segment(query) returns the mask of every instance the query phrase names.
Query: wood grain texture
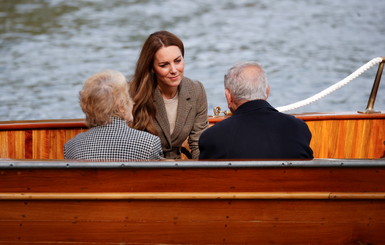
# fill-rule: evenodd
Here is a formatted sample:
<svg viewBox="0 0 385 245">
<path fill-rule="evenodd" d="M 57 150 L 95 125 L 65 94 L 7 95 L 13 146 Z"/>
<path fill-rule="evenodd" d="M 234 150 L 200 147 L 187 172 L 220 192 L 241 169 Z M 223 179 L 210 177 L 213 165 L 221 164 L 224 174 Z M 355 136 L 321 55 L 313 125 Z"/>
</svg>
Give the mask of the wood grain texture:
<svg viewBox="0 0 385 245">
<path fill-rule="evenodd" d="M 385 202 L 380 203 L 368 201 L 358 201 L 354 203 L 343 201 L 247 201 L 161 201 L 149 202 L 141 201 L 95 202 L 73 201 L 61 202 L 36 201 L 20 203 L 16 202 L 7 204 L 0 203 L 1 230 L 0 243 L 52 244 L 59 242 L 73 244 L 85 243 L 104 244 L 286 244 L 383 244 L 385 240 L 383 235 Z M 7 209 L 10 204 L 14 205 L 12 209 Z"/>
<path fill-rule="evenodd" d="M 381 158 L 385 157 L 385 120 L 381 119 L 360 119 L 334 120 L 328 120 L 306 121 L 313 135 L 311 146 L 315 154 L 315 158 Z"/>
<path fill-rule="evenodd" d="M 75 198 L 70 200 L 0 200 L 0 244 L 154 244 L 350 244 L 385 244 L 385 200 L 381 199 L 346 200 L 274 199 L 262 200 L 258 199 L 242 200 L 223 199 L 219 200 L 191 199 L 177 200 L 172 198 L 164 200 L 151 199 L 141 200 L 79 200 Z M 116 169 L 58 169 L 0 169 L 0 192 L 49 193 L 66 193 L 70 192 L 89 193 L 109 192 L 113 193 L 164 192 L 180 193 L 193 192 L 201 193 L 214 192 L 304 192 L 323 191 L 368 193 L 369 192 L 385 192 L 385 167 L 349 168 L 324 167 L 315 168 L 200 168 L 148 169 L 144 168 Z"/>
<path fill-rule="evenodd" d="M 295 116 L 305 121 L 313 135 L 311 143 L 315 158 L 381 158 L 385 157 L 385 113 L 371 114 L 347 113 L 345 114 L 299 114 Z M 0 158 L 23 159 L 63 159 L 64 155 L 63 151 L 65 143 L 79 133 L 87 130 L 85 123 L 80 119 L 72 120 L 50 120 L 42 121 L 0 122 Z M 209 117 L 211 125 L 225 119 L 227 117 Z"/>
<path fill-rule="evenodd" d="M 24 201 L 43 200 L 59 201 L 70 200 L 92 200 L 96 201 L 101 200 L 325 200 L 329 199 L 334 200 L 385 200 L 385 192 L 310 192 L 118 192 L 120 193 L 112 192 L 74 193 L 57 193 L 49 192 L 45 193 L 27 192 L 29 193 L 21 192 L 7 192 L 3 193 L 0 193 L 0 200 L 3 201 L 26 200 Z"/>
<path fill-rule="evenodd" d="M 30 129 L 6 130 L 0 131 L 0 158 L 21 159 L 64 159 L 64 144 L 79 133 L 84 132 L 88 128 L 49 128 L 45 129 L 39 128 L 37 129 Z"/>
<path fill-rule="evenodd" d="M 341 168 L 314 167 L 310 168 L 219 168 L 212 169 L 202 168 L 149 168 L 122 168 L 112 169 L 94 168 L 84 169 L 80 168 L 60 169 L 45 168 L 31 169 L 0 169 L 0 192 L 19 192 L 26 193 L 30 192 L 43 193 L 51 192 L 64 193 L 77 192 L 81 193 L 106 192 L 267 192 L 379 192 L 385 192 L 385 169 L 381 167 L 347 167 Z"/>
</svg>

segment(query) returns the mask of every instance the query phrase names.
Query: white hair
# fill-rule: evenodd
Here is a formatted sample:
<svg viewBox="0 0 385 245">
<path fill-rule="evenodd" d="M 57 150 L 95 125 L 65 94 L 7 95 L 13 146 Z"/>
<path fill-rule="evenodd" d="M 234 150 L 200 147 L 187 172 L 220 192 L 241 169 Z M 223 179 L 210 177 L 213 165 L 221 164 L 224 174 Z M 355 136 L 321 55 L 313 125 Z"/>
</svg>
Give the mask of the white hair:
<svg viewBox="0 0 385 245">
<path fill-rule="evenodd" d="M 87 125 L 91 127 L 95 126 L 104 125 L 111 122 L 111 117 L 115 116 L 120 118 L 129 122 L 133 120 L 132 110 L 133 106 L 133 102 L 128 91 L 128 84 L 124 75 L 118 71 L 110 70 L 105 70 L 105 71 L 97 73 L 88 78 L 79 94 L 80 105 L 83 111 L 86 115 L 86 119 Z"/>
<path fill-rule="evenodd" d="M 266 76 L 262 66 L 257 63 L 253 62 L 242 62 L 235 65 L 229 69 L 224 79 L 224 85 L 226 90 L 227 88 L 233 96 L 235 100 L 255 100 L 257 99 L 266 100 L 268 96 L 267 89 L 268 89 L 268 85 Z"/>
</svg>

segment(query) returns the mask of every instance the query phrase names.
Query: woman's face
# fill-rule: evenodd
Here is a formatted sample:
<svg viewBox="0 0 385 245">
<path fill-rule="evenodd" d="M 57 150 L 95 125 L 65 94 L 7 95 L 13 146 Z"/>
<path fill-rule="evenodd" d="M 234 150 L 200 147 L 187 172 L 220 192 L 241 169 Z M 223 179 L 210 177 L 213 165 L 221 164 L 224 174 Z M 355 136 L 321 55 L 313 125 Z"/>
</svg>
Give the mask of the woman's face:
<svg viewBox="0 0 385 245">
<path fill-rule="evenodd" d="M 158 50 L 155 54 L 153 67 L 157 78 L 158 84 L 161 87 L 177 87 L 180 83 L 183 78 L 184 74 L 184 60 L 180 49 L 176 46 L 169 46 L 167 47 L 163 47 Z"/>
</svg>

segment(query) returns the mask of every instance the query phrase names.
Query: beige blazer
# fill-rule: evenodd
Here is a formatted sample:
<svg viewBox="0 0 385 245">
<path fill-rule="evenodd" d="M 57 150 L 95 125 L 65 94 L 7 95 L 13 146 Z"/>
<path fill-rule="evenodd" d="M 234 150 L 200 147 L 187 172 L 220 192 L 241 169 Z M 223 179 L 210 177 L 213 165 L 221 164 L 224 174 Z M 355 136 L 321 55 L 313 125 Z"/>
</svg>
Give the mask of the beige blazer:
<svg viewBox="0 0 385 245">
<path fill-rule="evenodd" d="M 208 126 L 207 103 L 207 98 L 204 87 L 201 82 L 192 80 L 188 78 L 184 77 L 179 86 L 177 116 L 174 130 L 172 135 L 170 135 L 170 127 L 163 99 L 158 88 L 155 89 L 154 98 L 154 102 L 156 106 L 157 112 L 155 120 L 155 125 L 158 131 L 162 146 L 166 158 L 180 158 L 179 149 L 187 138 L 191 150 L 192 156 L 196 160 L 199 156 L 198 141 L 201 134 Z"/>
</svg>

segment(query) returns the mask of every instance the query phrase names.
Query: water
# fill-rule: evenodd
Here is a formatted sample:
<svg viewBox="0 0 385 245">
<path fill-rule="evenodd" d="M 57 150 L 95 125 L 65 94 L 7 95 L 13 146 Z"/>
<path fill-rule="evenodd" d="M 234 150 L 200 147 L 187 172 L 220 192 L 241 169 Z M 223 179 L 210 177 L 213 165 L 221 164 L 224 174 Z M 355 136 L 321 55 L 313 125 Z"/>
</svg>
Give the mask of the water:
<svg viewBox="0 0 385 245">
<path fill-rule="evenodd" d="M 226 107 L 223 89 L 223 75 L 230 66 L 239 61 L 252 60 L 259 62 L 265 67 L 271 87 L 270 103 L 274 106 L 284 106 L 311 96 L 344 78 L 374 57 L 385 56 L 385 1 L 371 0 L 366 1 L 356 0 L 337 1 L 333 0 L 284 0 L 280 1 L 260 0 L 165 0 L 161 1 L 151 0 L 89 0 L 77 1 L 55 0 L 0 0 L 0 120 L 21 120 L 79 118 L 84 117 L 78 104 L 78 92 L 88 76 L 105 69 L 116 69 L 128 76 L 132 74 L 139 51 L 144 40 L 152 32 L 165 29 L 177 34 L 185 43 L 186 76 L 202 81 L 207 91 L 210 115 L 215 106 Z M 317 102 L 288 113 L 307 112 L 357 111 L 365 109 L 376 71 L 377 65 L 345 87 Z M 384 80 L 379 88 L 375 109 L 385 109 Z"/>
</svg>

